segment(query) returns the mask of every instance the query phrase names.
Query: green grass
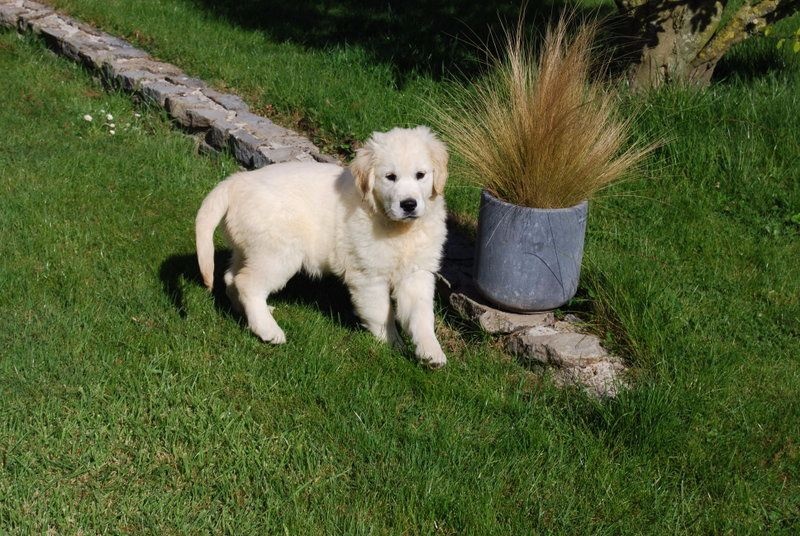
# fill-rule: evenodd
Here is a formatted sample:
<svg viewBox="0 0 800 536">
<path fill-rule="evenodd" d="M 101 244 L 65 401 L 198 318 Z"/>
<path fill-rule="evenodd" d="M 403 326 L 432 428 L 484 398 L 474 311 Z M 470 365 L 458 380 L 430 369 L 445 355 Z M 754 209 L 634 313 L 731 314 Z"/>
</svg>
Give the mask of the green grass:
<svg viewBox="0 0 800 536">
<path fill-rule="evenodd" d="M 84 72 L 44 52 L 40 44 L 0 32 L 0 126 L 0 218 L 4 231 L 0 246 L 0 523 L 4 532 L 57 532 L 404 533 L 796 533 L 800 524 L 800 298 L 799 181 L 800 68 L 759 41 L 736 49 L 727 66 L 759 67 L 724 80 L 705 93 L 671 89 L 647 97 L 636 131 L 669 136 L 643 179 L 623 185 L 592 205 L 582 290 L 611 344 L 626 350 L 636 368 L 637 386 L 614 403 L 596 404 L 573 392 L 559 392 L 496 350 L 492 342 L 443 320 L 438 324 L 452 362 L 442 372 L 428 373 L 348 323 L 346 306 L 312 303 L 313 291 L 342 294 L 330 281 L 304 292 L 302 283 L 278 300 L 276 316 L 290 340 L 283 348 L 263 346 L 207 295 L 196 281 L 191 230 L 195 208 L 212 185 L 235 167 L 228 158 L 197 157 L 192 140 L 174 131 L 158 112 L 132 109 L 126 96 L 105 94 Z M 307 116 L 336 145 L 376 129 L 421 119 L 420 96 L 436 94 L 439 81 L 423 71 L 398 77 L 399 65 L 371 52 L 370 44 L 335 47 L 275 43 L 266 31 L 234 26 L 187 1 L 116 3 L 70 0 L 58 4 L 139 42 L 190 72 L 237 89 L 259 108 L 271 103 L 287 118 Z M 460 212 L 469 212 L 474 192 L 461 188 L 455 176 L 447 200 Z M 99 122 L 102 108 L 115 115 L 116 136 Z"/>
</svg>

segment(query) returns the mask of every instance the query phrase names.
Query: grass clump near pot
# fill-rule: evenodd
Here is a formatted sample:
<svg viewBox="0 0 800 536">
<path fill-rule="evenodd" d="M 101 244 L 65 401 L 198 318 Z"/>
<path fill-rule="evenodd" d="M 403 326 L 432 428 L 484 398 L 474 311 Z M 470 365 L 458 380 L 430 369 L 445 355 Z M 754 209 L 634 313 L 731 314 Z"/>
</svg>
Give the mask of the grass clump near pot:
<svg viewBox="0 0 800 536">
<path fill-rule="evenodd" d="M 568 29 L 569 16 L 548 28 L 538 53 L 525 40 L 521 21 L 514 32 L 507 32 L 505 58 L 492 58 L 490 72 L 473 86 L 458 86 L 449 93 L 449 103 L 437 106 L 434 114 L 437 124 L 453 150 L 461 156 L 463 176 L 498 198 L 516 205 L 538 208 L 561 208 L 574 206 L 625 175 L 653 148 L 629 144 L 630 119 L 622 119 L 618 109 L 619 96 L 616 90 L 591 78 L 597 66 L 593 59 L 593 44 L 597 31 L 597 23 L 581 24 L 573 34 Z"/>
</svg>

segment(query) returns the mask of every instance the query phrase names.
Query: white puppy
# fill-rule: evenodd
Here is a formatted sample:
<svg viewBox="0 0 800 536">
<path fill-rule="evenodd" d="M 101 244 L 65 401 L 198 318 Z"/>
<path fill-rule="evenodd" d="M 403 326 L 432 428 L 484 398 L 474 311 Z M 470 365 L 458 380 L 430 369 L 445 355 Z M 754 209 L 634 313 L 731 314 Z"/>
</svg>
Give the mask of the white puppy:
<svg viewBox="0 0 800 536">
<path fill-rule="evenodd" d="M 234 174 L 211 191 L 202 203 L 196 218 L 196 240 L 199 265 L 206 287 L 213 286 L 214 260 L 213 232 L 222 218 L 227 239 L 233 250 L 231 265 L 224 277 L 233 306 L 243 308 L 250 329 L 263 340 L 277 344 L 285 342 L 285 335 L 274 319 L 266 302 L 268 295 L 281 289 L 294 274 L 301 270 L 314 277 L 330 272 L 341 276 L 348 287 L 357 312 L 366 328 L 379 339 L 399 346 L 401 340 L 396 329 L 396 319 L 413 341 L 417 357 L 430 366 L 439 367 L 447 362 L 434 331 L 434 273 L 438 269 L 446 233 L 443 191 L 447 175 L 447 149 L 426 126 L 409 129 L 396 128 L 386 133 L 374 133 L 346 170 L 334 164 L 310 163 L 273 164 L 258 170 Z"/>
</svg>

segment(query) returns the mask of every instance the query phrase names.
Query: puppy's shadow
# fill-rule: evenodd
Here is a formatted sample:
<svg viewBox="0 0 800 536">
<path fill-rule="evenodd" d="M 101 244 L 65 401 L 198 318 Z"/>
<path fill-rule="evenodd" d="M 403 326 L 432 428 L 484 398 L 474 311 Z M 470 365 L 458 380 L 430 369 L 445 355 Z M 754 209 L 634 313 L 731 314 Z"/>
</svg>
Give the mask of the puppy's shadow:
<svg viewBox="0 0 800 536">
<path fill-rule="evenodd" d="M 270 296 L 270 305 L 299 304 L 316 308 L 341 325 L 350 329 L 359 329 L 359 322 L 353 311 L 352 303 L 346 287 L 336 278 L 331 276 L 315 279 L 302 274 L 297 274 L 288 283 L 284 289 Z M 188 314 L 185 298 L 185 285 L 189 284 L 203 287 L 203 281 L 198 267 L 196 254 L 171 255 L 161 264 L 159 274 L 163 291 L 181 317 L 185 318 Z M 246 323 L 244 317 L 234 310 L 226 294 L 223 276 L 228 266 L 231 254 L 230 250 L 215 251 L 215 262 L 214 285 L 212 292 L 215 307 L 218 312 L 241 323 Z"/>
</svg>

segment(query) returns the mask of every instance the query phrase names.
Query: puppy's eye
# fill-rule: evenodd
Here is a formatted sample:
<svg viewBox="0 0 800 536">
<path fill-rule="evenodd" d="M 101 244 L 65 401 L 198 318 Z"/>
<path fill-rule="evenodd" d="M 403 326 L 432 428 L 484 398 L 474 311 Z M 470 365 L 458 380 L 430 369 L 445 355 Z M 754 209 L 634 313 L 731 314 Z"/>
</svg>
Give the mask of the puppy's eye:
<svg viewBox="0 0 800 536">
<path fill-rule="evenodd" d="M 426 174 L 425 172 L 420 171 L 416 173 L 416 179 L 420 180 L 424 178 Z"/>
<path fill-rule="evenodd" d="M 397 178 L 396 174 L 392 173 L 390 173 L 385 176 L 387 180 L 392 181 L 390 182 L 395 182 Z"/>
</svg>

